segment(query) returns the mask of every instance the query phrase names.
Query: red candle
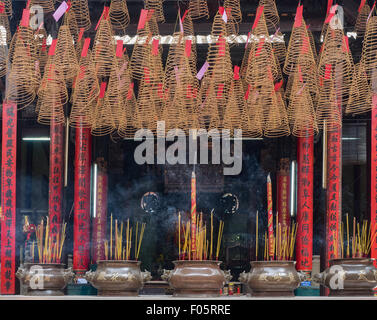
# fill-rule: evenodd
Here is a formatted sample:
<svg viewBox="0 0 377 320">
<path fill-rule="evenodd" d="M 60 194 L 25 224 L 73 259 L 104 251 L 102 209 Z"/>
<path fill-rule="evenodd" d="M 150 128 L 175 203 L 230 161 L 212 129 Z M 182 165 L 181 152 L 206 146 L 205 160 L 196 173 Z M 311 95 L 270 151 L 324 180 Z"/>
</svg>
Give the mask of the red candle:
<svg viewBox="0 0 377 320">
<path fill-rule="evenodd" d="M 195 260 L 196 254 L 195 255 L 196 249 L 196 177 L 195 172 L 192 172 L 191 185 L 191 250 L 193 255 L 193 259 Z"/>
<path fill-rule="evenodd" d="M 270 256 L 273 261 L 274 257 L 274 236 L 273 221 L 272 200 L 272 185 L 271 181 L 270 174 L 268 174 L 267 179 L 267 190 L 268 210 L 268 244 L 269 258 Z"/>
</svg>

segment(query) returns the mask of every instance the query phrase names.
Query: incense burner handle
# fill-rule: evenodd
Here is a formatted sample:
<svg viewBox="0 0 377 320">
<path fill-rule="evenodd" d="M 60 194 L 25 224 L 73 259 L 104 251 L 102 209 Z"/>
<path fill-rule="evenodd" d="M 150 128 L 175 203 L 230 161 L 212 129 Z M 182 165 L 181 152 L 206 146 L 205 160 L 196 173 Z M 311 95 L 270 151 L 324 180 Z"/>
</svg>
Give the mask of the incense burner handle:
<svg viewBox="0 0 377 320">
<path fill-rule="evenodd" d="M 229 282 L 233 277 L 231 273 L 231 270 L 225 270 L 227 271 L 221 270 L 225 278 L 225 283 L 229 283 Z"/>
<path fill-rule="evenodd" d="M 307 281 L 311 280 L 310 279 L 310 278 L 309 274 L 308 274 L 304 272 L 298 272 L 298 274 L 300 282 Z"/>
<path fill-rule="evenodd" d="M 85 274 L 84 278 L 88 281 L 91 282 L 93 282 L 94 278 L 95 280 L 96 272 L 91 271 L 87 271 Z"/>
<path fill-rule="evenodd" d="M 25 268 L 20 266 L 17 271 L 15 275 L 16 275 L 17 278 L 21 281 L 25 278 L 26 274 L 26 270 Z"/>
<path fill-rule="evenodd" d="M 173 270 L 168 270 L 164 269 L 163 272 L 163 274 L 161 276 L 162 280 L 169 282 L 170 282 L 170 280 L 173 274 Z"/>
<path fill-rule="evenodd" d="M 324 283 L 325 278 L 325 274 L 324 272 L 320 272 L 322 273 L 314 274 L 313 279 L 313 281 L 319 284 L 323 285 Z"/>
<path fill-rule="evenodd" d="M 142 280 L 143 283 L 147 283 L 146 282 L 151 280 L 152 278 L 151 273 L 148 271 L 143 271 L 145 272 L 141 272 Z"/>
<path fill-rule="evenodd" d="M 244 283 L 242 284 L 247 284 L 249 279 L 250 273 L 246 273 L 243 271 L 239 276 L 239 282 Z"/>
<path fill-rule="evenodd" d="M 71 282 L 74 277 L 75 277 L 75 272 L 74 274 L 71 267 L 67 269 L 64 272 L 64 280 L 66 283 Z"/>
</svg>

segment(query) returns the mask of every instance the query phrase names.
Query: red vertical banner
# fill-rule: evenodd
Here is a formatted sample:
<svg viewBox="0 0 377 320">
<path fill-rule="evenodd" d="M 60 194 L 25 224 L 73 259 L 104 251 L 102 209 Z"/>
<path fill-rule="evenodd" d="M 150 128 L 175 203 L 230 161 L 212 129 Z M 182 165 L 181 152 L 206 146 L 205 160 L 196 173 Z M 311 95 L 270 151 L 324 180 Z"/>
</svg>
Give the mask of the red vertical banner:
<svg viewBox="0 0 377 320">
<path fill-rule="evenodd" d="M 93 222 L 92 245 L 92 263 L 95 264 L 99 260 L 105 260 L 105 254 L 104 245 L 106 238 L 107 207 L 107 190 L 108 182 L 106 166 L 105 162 L 101 158 L 100 161 L 97 161 L 97 169 L 94 173 L 96 176 L 96 184 L 95 188 L 96 200 L 95 206 L 93 210 Z"/>
<path fill-rule="evenodd" d="M 81 274 L 87 271 L 89 267 L 90 257 L 90 197 L 91 177 L 90 173 L 91 169 L 91 136 L 89 128 L 76 127 L 75 148 L 74 198 L 74 235 L 73 258 L 73 270 L 78 273 Z"/>
<path fill-rule="evenodd" d="M 300 271 L 312 271 L 313 241 L 313 182 L 314 150 L 314 138 L 313 135 L 297 139 L 297 223 L 296 256 L 296 269 Z"/>
<path fill-rule="evenodd" d="M 329 267 L 329 259 L 339 258 L 339 230 L 341 207 L 341 160 L 342 148 L 341 144 L 342 134 L 341 129 L 335 130 L 337 131 L 328 132 L 327 159 L 327 193 L 326 197 L 327 201 L 326 230 L 326 267 Z"/>
<path fill-rule="evenodd" d="M 371 229 L 372 231 L 376 229 L 377 219 L 377 95 L 374 93 L 372 103 L 373 103 L 372 107 L 371 128 L 371 205 L 370 203 L 371 209 Z M 375 234 L 374 237 L 371 241 L 371 258 L 377 258 L 377 237 Z"/>
<path fill-rule="evenodd" d="M 62 210 L 62 204 L 63 168 L 64 146 L 64 128 L 63 124 L 56 124 L 52 119 L 50 127 L 50 158 L 49 181 L 49 217 L 51 225 L 51 231 L 53 238 L 53 242 L 56 242 L 56 238 L 59 228 L 61 222 Z"/>
<path fill-rule="evenodd" d="M 1 199 L 2 210 L 1 229 L 1 295 L 11 294 L 15 294 L 15 256 L 16 234 L 15 224 L 16 216 L 16 166 L 17 144 L 17 105 L 13 103 L 3 103 L 2 134 L 2 162 L 1 166 L 2 170 Z"/>
<path fill-rule="evenodd" d="M 192 172 L 191 185 L 191 236 L 191 249 L 193 256 L 193 260 L 197 259 L 196 258 L 196 176 L 194 171 Z"/>
<path fill-rule="evenodd" d="M 270 174 L 268 174 L 267 179 L 267 207 L 268 213 L 267 211 L 268 217 L 268 255 L 271 260 L 275 259 L 274 258 L 275 240 L 274 235 L 273 216 L 273 212 L 272 191 L 272 184 Z"/>
<path fill-rule="evenodd" d="M 290 163 L 289 158 L 280 159 L 279 166 L 277 174 L 277 202 L 278 222 L 281 226 L 283 231 L 290 226 L 290 209 L 289 211 L 290 205 Z"/>
</svg>

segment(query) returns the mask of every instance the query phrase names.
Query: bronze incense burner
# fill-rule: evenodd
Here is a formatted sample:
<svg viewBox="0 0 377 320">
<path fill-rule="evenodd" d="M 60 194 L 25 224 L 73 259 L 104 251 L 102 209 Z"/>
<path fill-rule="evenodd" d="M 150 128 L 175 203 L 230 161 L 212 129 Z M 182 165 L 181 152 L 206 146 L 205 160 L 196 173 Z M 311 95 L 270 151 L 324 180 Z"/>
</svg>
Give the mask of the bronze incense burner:
<svg viewBox="0 0 377 320">
<path fill-rule="evenodd" d="M 222 261 L 202 260 L 179 260 L 173 262 L 176 267 L 172 270 L 164 270 L 164 274 L 162 275 L 162 279 L 167 281 L 174 291 L 173 296 L 178 297 L 216 297 L 220 296 L 220 291 L 224 286 L 224 284 L 231 280 L 232 277 L 229 270 L 225 272 L 219 268 Z"/>
<path fill-rule="evenodd" d="M 140 268 L 141 262 L 139 261 L 123 260 L 100 260 L 97 264 L 97 271 L 88 271 L 84 277 L 98 290 L 97 296 L 138 296 L 140 290 L 147 281 L 151 280 L 151 275 L 149 271 L 141 272 Z"/>
<path fill-rule="evenodd" d="M 374 294 L 373 288 L 377 287 L 377 269 L 375 268 L 373 263 L 375 259 L 365 258 L 346 258 L 344 259 L 333 259 L 329 261 L 330 266 L 323 273 L 315 274 L 313 280 L 329 288 L 330 292 L 329 296 L 373 296 Z"/>
<path fill-rule="evenodd" d="M 71 280 L 73 279 L 74 275 L 71 268 L 65 270 L 63 264 L 58 264 L 52 263 L 48 264 L 38 263 L 24 263 L 23 267 L 19 267 L 16 273 L 16 276 L 25 287 L 27 288 L 26 295 L 35 296 L 59 296 L 64 295 L 64 289 Z"/>
<path fill-rule="evenodd" d="M 252 291 L 251 295 L 257 297 L 265 297 L 294 296 L 294 290 L 299 287 L 300 282 L 305 280 L 305 275 L 298 273 L 295 268 L 295 261 L 282 261 L 275 260 L 271 261 L 254 261 L 250 262 L 251 266 L 251 269 L 249 273 L 244 272 L 240 274 L 239 281 L 249 286 Z"/>
</svg>

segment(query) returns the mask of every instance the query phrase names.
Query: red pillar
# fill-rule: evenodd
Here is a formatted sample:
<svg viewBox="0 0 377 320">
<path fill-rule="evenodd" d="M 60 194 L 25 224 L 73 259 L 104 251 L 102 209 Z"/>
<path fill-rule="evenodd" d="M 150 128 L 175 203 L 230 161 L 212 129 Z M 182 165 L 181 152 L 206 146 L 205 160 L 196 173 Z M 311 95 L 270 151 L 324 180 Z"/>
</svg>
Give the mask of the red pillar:
<svg viewBox="0 0 377 320">
<path fill-rule="evenodd" d="M 73 269 L 76 273 L 81 274 L 85 273 L 89 269 L 90 255 L 90 208 L 91 160 L 91 136 L 89 128 L 76 127 L 75 148 L 75 161 L 74 194 L 74 236 L 73 259 Z"/>
<path fill-rule="evenodd" d="M 106 165 L 103 159 L 97 159 L 97 173 L 96 196 L 96 204 L 93 222 L 92 247 L 92 263 L 95 264 L 99 260 L 104 260 L 105 258 L 104 243 L 106 239 L 107 212 L 107 187 L 108 185 Z"/>
<path fill-rule="evenodd" d="M 17 145 L 17 105 L 13 103 L 3 103 L 2 133 L 2 140 L 1 189 L 1 204 L 2 208 L 1 231 L 1 294 L 15 294 L 15 257 L 16 235 L 15 223 L 16 217 L 16 167 Z"/>
<path fill-rule="evenodd" d="M 290 227 L 290 167 L 290 163 L 289 158 L 281 158 L 279 165 L 279 169 L 277 173 L 277 202 L 278 222 L 283 229 Z"/>
<path fill-rule="evenodd" d="M 297 222 L 298 226 L 297 229 L 296 252 L 296 268 L 300 271 L 312 271 L 313 239 L 313 175 L 314 153 L 314 140 L 313 135 L 302 138 L 298 138 L 297 143 L 297 174 Z"/>
<path fill-rule="evenodd" d="M 327 157 L 327 192 L 326 197 L 327 205 L 326 228 L 326 267 L 328 267 L 330 259 L 338 258 L 340 256 L 339 233 L 339 228 L 341 213 L 341 178 L 342 172 L 341 168 L 342 164 L 341 160 L 342 150 L 342 131 L 341 128 L 335 131 L 328 132 Z M 335 234 L 336 239 L 333 238 Z"/>
<path fill-rule="evenodd" d="M 49 216 L 51 224 L 51 231 L 53 236 L 53 240 L 55 243 L 58 230 L 59 230 L 62 218 L 62 200 L 63 196 L 62 192 L 63 182 L 63 168 L 64 146 L 64 128 L 63 124 L 57 124 L 52 120 L 50 127 L 50 159 L 49 182 Z"/>
<path fill-rule="evenodd" d="M 377 94 L 374 94 L 372 104 L 371 131 L 371 201 L 371 219 L 370 217 L 371 225 L 371 231 L 375 230 L 377 222 Z M 373 236 L 375 237 L 371 239 L 371 258 L 377 258 L 377 236 Z"/>
</svg>

